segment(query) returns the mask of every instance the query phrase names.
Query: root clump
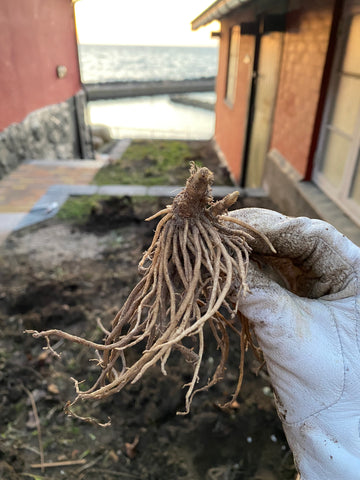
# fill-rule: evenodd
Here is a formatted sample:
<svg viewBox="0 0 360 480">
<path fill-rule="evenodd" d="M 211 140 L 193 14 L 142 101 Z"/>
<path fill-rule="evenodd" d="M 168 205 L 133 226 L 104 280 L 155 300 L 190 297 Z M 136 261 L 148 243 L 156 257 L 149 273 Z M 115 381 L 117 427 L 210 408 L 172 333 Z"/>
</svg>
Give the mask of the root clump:
<svg viewBox="0 0 360 480">
<path fill-rule="evenodd" d="M 44 337 L 50 349 L 50 336 L 57 336 L 95 349 L 101 370 L 98 379 L 87 391 L 80 390 L 79 383 L 75 380 L 77 397 L 68 407 L 71 414 L 71 407 L 80 400 L 105 398 L 120 391 L 128 384 L 137 382 L 151 366 L 159 362 L 162 373 L 166 376 L 166 364 L 172 351 L 177 349 L 193 366 L 192 380 L 186 385 L 185 410 L 179 414 L 188 414 L 194 394 L 207 389 L 223 378 L 230 347 L 228 329 L 234 330 L 240 339 L 241 355 L 238 381 L 230 404 L 239 393 L 242 381 L 245 349 L 250 345 L 260 360 L 259 350 L 254 344 L 248 322 L 238 312 L 239 301 L 248 291 L 246 280 L 250 249 L 248 242 L 254 234 L 259 235 L 268 243 L 267 239 L 251 227 L 227 215 L 227 210 L 237 201 L 238 191 L 226 196 L 215 203 L 210 192 L 214 175 L 206 168 L 198 168 L 192 165 L 189 178 L 184 189 L 175 197 L 172 205 L 152 216 L 148 220 L 161 216 L 151 244 L 139 263 L 139 271 L 142 277 L 112 322 L 110 332 L 101 326 L 105 334 L 104 343 L 96 343 L 58 330 L 30 331 L 35 338 Z M 204 326 L 208 324 L 220 351 L 220 360 L 213 374 L 198 387 L 200 367 L 204 352 Z M 128 351 L 139 344 L 145 346 L 142 354 L 128 365 Z M 227 319 L 219 311 L 222 306 L 231 314 Z M 241 321 L 236 325 L 235 318 L 238 314 Z M 234 303 L 234 285 L 237 291 Z"/>
</svg>

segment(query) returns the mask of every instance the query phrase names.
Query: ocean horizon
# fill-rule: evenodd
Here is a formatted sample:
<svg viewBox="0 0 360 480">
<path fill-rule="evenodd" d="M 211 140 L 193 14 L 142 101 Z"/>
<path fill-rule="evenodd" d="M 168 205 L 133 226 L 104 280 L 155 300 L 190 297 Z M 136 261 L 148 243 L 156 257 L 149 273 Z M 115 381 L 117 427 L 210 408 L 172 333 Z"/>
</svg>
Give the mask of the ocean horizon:
<svg viewBox="0 0 360 480">
<path fill-rule="evenodd" d="M 78 46 L 82 79 L 83 83 L 124 81 L 128 82 L 168 80 L 182 80 L 209 77 L 215 77 L 217 73 L 218 49 L 213 47 L 145 46 L 101 45 L 83 44 Z M 172 102 L 169 95 L 154 96 L 93 101 L 88 103 L 88 119 L 91 124 L 103 124 L 108 126 L 114 138 L 165 138 L 188 139 L 210 139 L 213 135 L 215 119 L 214 112 Z M 215 102 L 215 92 L 195 94 L 203 100 Z"/>
<path fill-rule="evenodd" d="M 206 49 L 208 48 L 213 49 L 217 49 L 217 47 L 215 46 L 193 45 L 159 45 L 155 44 L 151 45 L 135 44 L 115 44 L 103 43 L 105 44 L 97 43 L 88 43 L 82 42 L 84 43 L 78 43 L 78 46 L 98 46 L 103 47 L 101 46 L 120 47 L 118 46 L 125 47 L 154 47 L 167 48 L 171 47 L 178 48 L 202 48 Z"/>
<path fill-rule="evenodd" d="M 111 45 L 79 44 L 78 48 L 82 82 L 87 83 L 122 81 L 126 82 L 139 81 L 180 80 L 193 79 L 216 76 L 218 63 L 218 47 L 190 46 L 173 46 Z"/>
</svg>

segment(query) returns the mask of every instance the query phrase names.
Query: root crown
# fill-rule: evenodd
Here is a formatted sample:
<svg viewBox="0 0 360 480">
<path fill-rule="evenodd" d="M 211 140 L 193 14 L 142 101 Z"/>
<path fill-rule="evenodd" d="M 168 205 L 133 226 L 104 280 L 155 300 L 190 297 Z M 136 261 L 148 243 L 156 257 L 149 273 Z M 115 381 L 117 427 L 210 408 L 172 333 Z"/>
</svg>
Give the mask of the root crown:
<svg viewBox="0 0 360 480">
<path fill-rule="evenodd" d="M 246 279 L 250 248 L 246 242 L 252 235 L 226 215 L 227 211 L 237 200 L 238 191 L 214 203 L 211 193 L 213 174 L 206 168 L 197 168 L 192 164 L 189 178 L 184 189 L 175 197 L 173 204 L 152 217 L 162 216 L 156 229 L 152 243 L 139 263 L 139 268 L 143 277 L 131 292 L 127 300 L 112 322 L 112 327 L 102 345 L 56 330 L 32 333 L 46 338 L 50 349 L 49 336 L 54 335 L 79 343 L 96 350 L 101 370 L 98 378 L 91 388 L 84 392 L 76 388 L 77 396 L 71 407 L 81 399 L 101 399 L 118 392 L 128 384 L 138 381 L 150 367 L 159 362 L 162 372 L 166 374 L 166 363 L 173 350 L 178 350 L 193 367 L 193 376 L 187 387 L 184 413 L 188 413 L 194 394 L 207 389 L 223 378 L 230 347 L 228 329 L 234 330 L 238 334 L 242 351 L 238 382 L 232 402 L 240 390 L 243 371 L 243 353 L 247 344 L 254 346 L 246 318 L 239 322 L 240 329 L 218 312 L 224 306 L 230 313 L 231 318 L 237 315 L 239 303 L 247 291 Z M 209 327 L 218 345 L 220 357 L 211 378 L 200 379 L 200 367 L 204 353 L 204 327 Z M 129 364 L 128 351 L 140 343 L 144 352 Z M 236 301 L 230 302 L 229 296 L 235 283 L 238 288 Z"/>
</svg>

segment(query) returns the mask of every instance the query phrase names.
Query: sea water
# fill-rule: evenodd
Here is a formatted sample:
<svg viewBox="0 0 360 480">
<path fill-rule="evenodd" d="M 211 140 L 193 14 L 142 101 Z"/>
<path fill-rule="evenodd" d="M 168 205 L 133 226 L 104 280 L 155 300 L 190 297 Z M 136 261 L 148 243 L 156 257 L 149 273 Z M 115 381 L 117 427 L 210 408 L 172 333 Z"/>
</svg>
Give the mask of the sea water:
<svg viewBox="0 0 360 480">
<path fill-rule="evenodd" d="M 95 82 L 126 81 L 180 80 L 207 77 L 215 77 L 217 73 L 218 52 L 216 47 L 189 47 L 167 46 L 133 46 L 111 45 L 79 45 L 79 56 L 82 80 L 84 83 Z"/>
<path fill-rule="evenodd" d="M 82 80 L 85 84 L 90 82 L 133 81 L 182 80 L 217 76 L 217 48 L 209 47 L 110 46 L 88 45 L 79 45 L 79 54 Z M 92 124 L 104 124 L 109 126 L 113 136 L 117 138 L 158 138 L 209 139 L 213 135 L 215 119 L 213 112 L 190 106 L 173 103 L 168 95 L 152 96 L 88 102 L 88 121 Z M 215 93 L 204 92 L 197 94 L 188 94 L 203 100 L 215 102 Z"/>
</svg>

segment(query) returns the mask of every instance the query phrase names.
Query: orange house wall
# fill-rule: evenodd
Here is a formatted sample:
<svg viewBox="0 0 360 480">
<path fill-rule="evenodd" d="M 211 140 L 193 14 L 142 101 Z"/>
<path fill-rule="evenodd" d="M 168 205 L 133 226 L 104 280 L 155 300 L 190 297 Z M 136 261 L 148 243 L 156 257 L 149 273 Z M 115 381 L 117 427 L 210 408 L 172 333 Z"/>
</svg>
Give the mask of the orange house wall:
<svg viewBox="0 0 360 480">
<path fill-rule="evenodd" d="M 21 121 L 32 111 L 48 105 L 62 102 L 74 95 L 81 87 L 73 7 L 70 0 L 5 0 L 0 3 L 0 131 L 12 123 Z M 56 65 L 66 65 L 68 72 L 64 79 L 58 79 L 56 75 Z"/>
<path fill-rule="evenodd" d="M 246 124 L 251 82 L 253 54 L 255 45 L 255 36 L 241 36 L 240 43 L 240 49 L 238 67 L 238 74 L 236 90 L 236 97 L 234 106 L 230 106 L 225 100 L 228 56 L 230 33 L 230 29 L 234 21 L 225 20 L 221 22 L 221 40 L 219 48 L 219 65 L 216 90 L 217 94 L 215 131 L 215 140 L 221 151 L 224 155 L 231 173 L 237 183 L 240 181 Z M 249 54 L 250 63 L 244 63 L 244 57 Z"/>
<path fill-rule="evenodd" d="M 282 63 L 273 126 L 271 148 L 276 148 L 299 173 L 304 177 L 309 160 L 310 146 L 312 139 L 316 112 L 319 100 L 320 91 L 332 20 L 333 0 L 304 0 L 301 4 L 301 9 L 290 12 L 287 16 L 287 29 L 284 40 Z"/>
</svg>

